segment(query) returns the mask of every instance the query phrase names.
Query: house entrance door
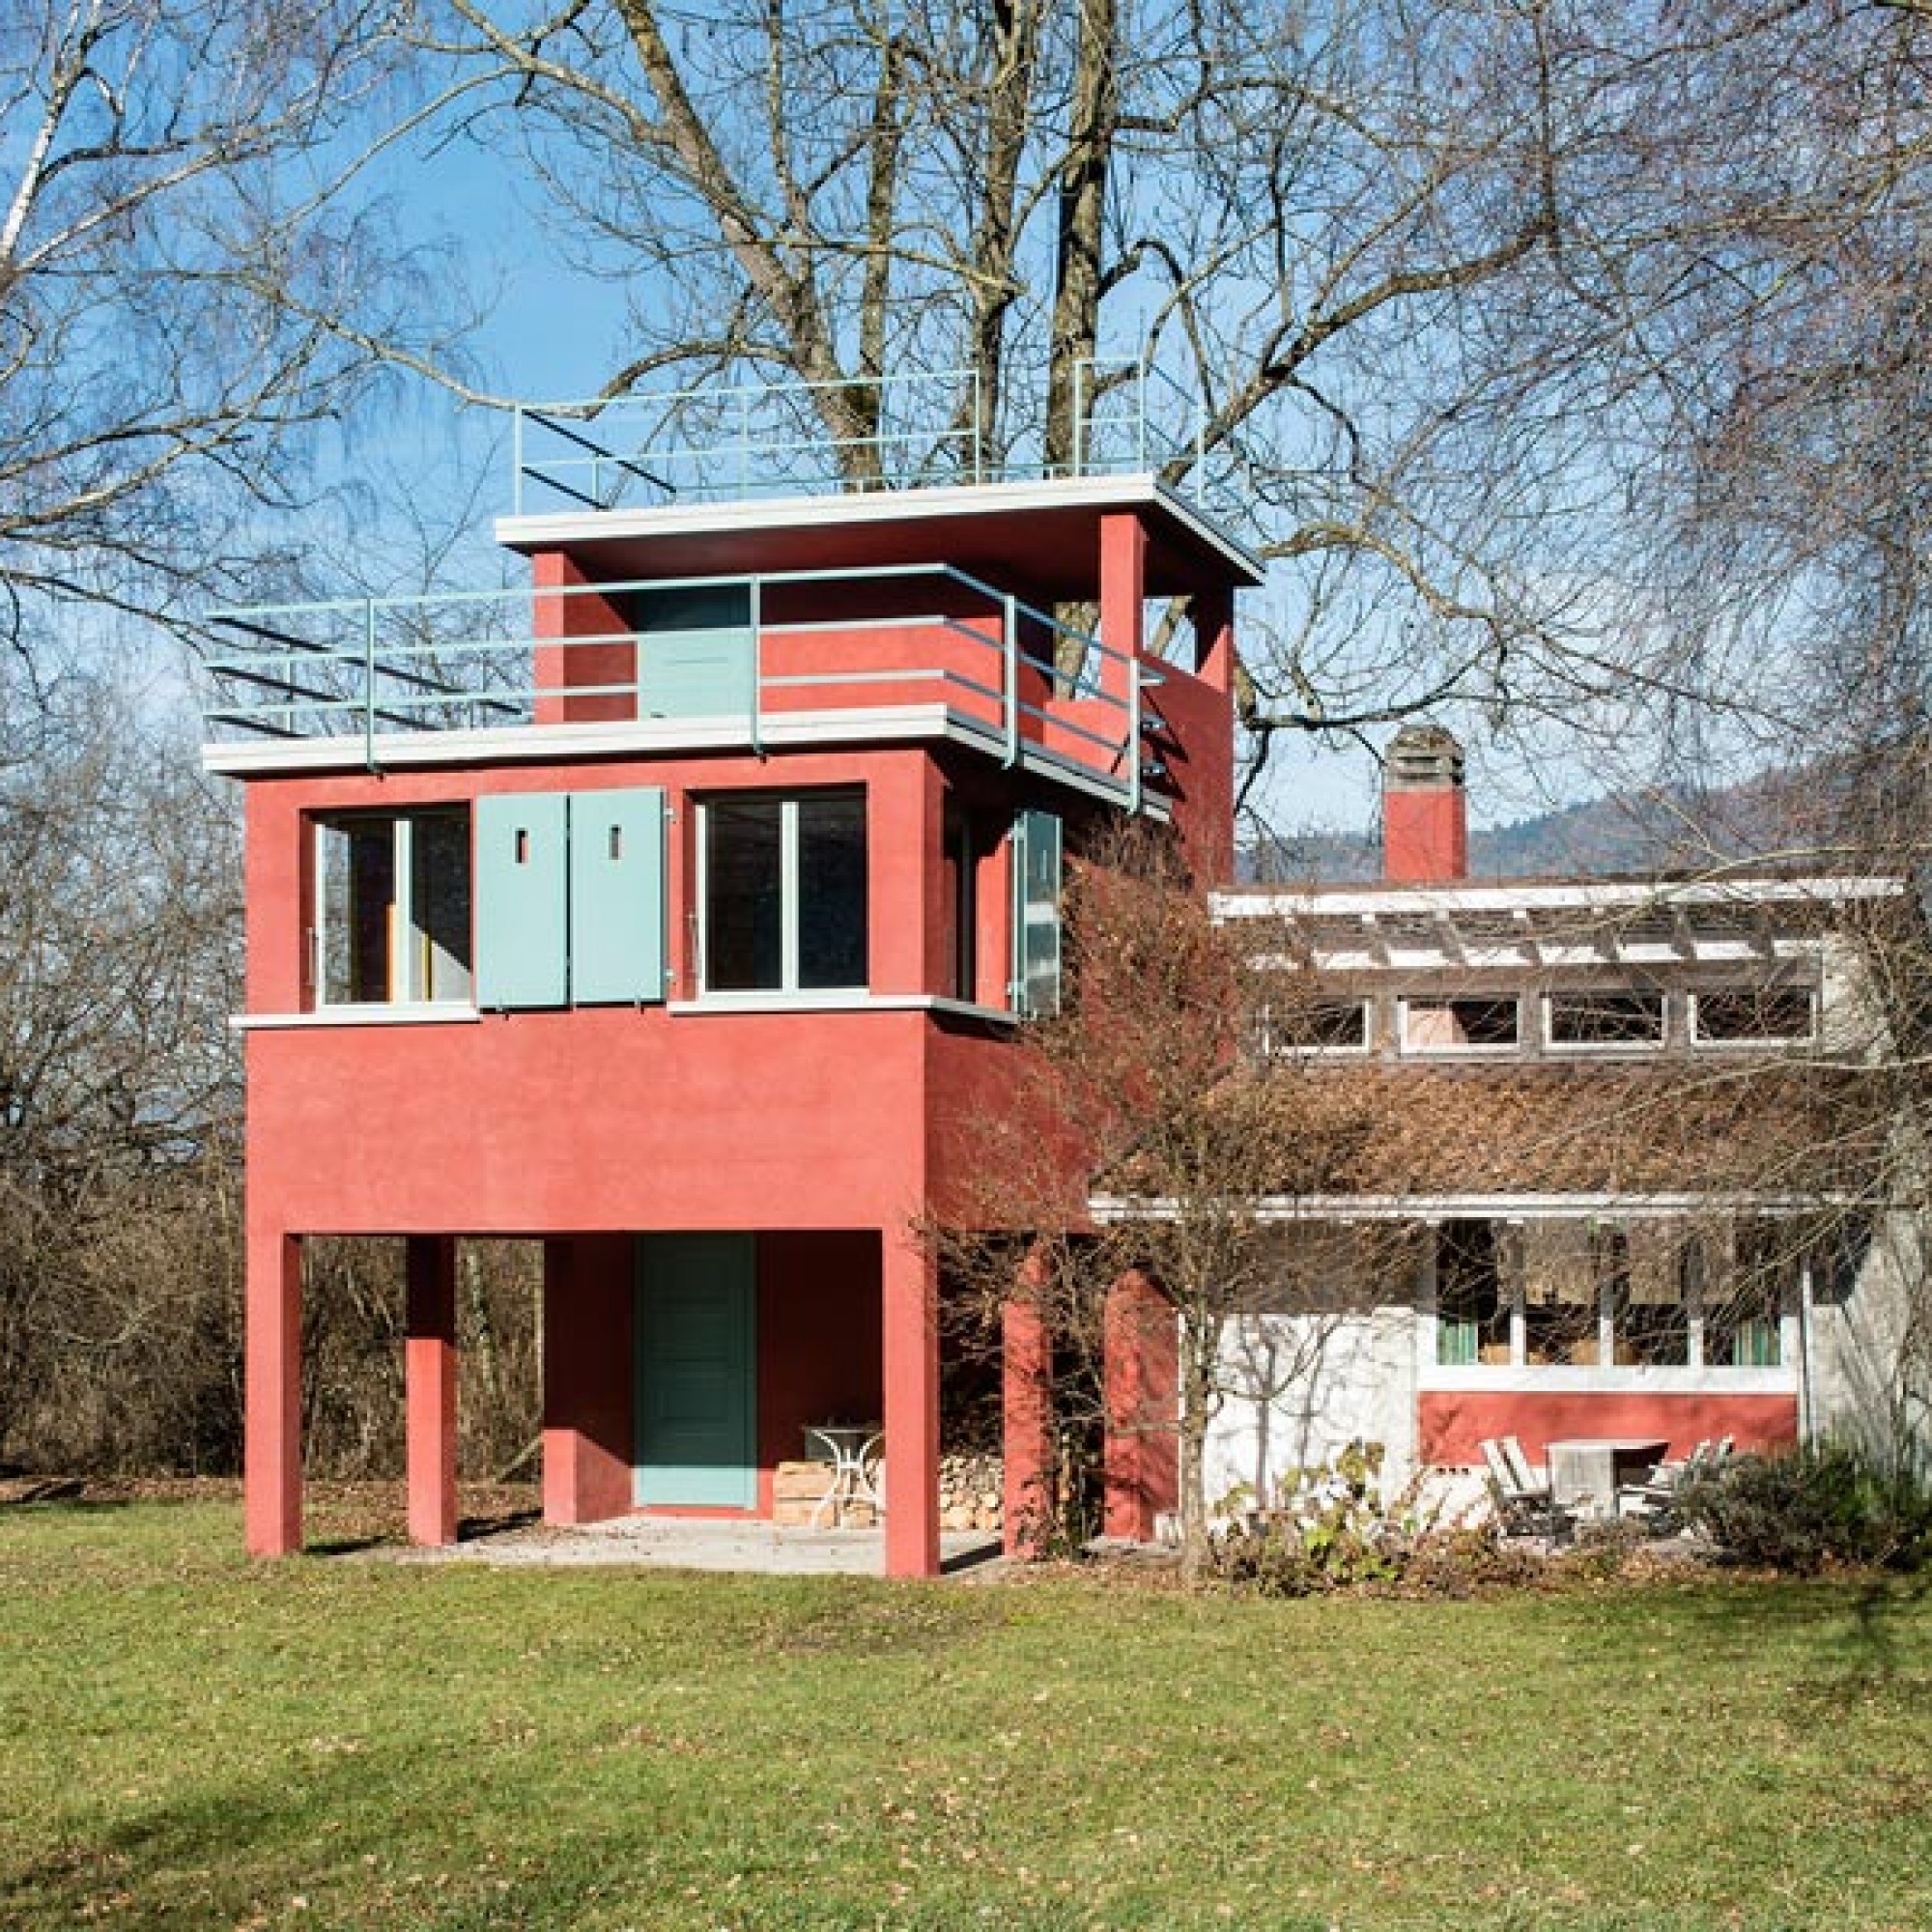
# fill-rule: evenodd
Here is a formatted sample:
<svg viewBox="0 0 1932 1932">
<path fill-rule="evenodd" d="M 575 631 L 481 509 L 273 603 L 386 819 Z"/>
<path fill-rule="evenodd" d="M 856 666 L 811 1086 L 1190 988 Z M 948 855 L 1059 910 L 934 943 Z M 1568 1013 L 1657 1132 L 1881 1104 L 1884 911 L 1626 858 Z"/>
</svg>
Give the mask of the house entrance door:
<svg viewBox="0 0 1932 1932">
<path fill-rule="evenodd" d="M 636 1294 L 636 1427 L 634 1498 L 639 1503 L 753 1507 L 756 1500 L 755 1388 L 755 1236 L 748 1234 L 639 1236 Z"/>
</svg>

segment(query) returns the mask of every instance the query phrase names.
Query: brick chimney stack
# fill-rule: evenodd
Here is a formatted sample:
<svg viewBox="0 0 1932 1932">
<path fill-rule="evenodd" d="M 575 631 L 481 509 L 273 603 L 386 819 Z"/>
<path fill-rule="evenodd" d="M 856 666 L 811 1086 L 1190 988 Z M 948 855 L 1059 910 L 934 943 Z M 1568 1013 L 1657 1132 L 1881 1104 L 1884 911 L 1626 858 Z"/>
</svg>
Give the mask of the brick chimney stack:
<svg viewBox="0 0 1932 1932">
<path fill-rule="evenodd" d="M 1434 724 L 1405 725 L 1392 742 L 1385 756 L 1382 821 L 1383 877 L 1390 883 L 1441 883 L 1468 876 L 1468 838 L 1463 747 L 1449 730 Z"/>
</svg>

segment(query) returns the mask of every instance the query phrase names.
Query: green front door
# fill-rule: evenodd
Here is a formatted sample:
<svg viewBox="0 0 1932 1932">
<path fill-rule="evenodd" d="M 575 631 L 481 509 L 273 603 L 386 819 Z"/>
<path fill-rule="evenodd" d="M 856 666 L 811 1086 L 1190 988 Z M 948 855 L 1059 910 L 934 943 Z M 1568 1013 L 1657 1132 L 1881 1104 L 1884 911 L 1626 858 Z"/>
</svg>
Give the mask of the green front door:
<svg viewBox="0 0 1932 1932">
<path fill-rule="evenodd" d="M 746 1234 L 639 1236 L 636 1295 L 636 1431 L 634 1491 L 636 1503 L 753 1507 L 756 1500 L 755 1382 L 755 1236 Z"/>
</svg>

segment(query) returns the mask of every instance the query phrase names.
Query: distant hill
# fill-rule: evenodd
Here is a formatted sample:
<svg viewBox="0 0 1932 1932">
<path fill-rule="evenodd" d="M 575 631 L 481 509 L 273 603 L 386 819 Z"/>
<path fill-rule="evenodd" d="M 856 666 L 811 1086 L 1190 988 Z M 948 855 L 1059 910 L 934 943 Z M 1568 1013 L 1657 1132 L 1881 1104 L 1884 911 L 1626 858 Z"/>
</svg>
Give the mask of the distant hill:
<svg viewBox="0 0 1932 1932">
<path fill-rule="evenodd" d="M 1470 872 L 1476 877 L 1596 876 L 1697 869 L 1777 853 L 1785 847 L 1798 788 L 1779 779 L 1699 795 L 1684 791 L 1619 794 L 1527 818 L 1506 826 L 1471 830 Z M 1380 874 L 1378 836 L 1324 831 L 1278 837 L 1264 847 L 1242 852 L 1237 866 L 1243 879 L 1263 883 L 1371 881 Z"/>
</svg>

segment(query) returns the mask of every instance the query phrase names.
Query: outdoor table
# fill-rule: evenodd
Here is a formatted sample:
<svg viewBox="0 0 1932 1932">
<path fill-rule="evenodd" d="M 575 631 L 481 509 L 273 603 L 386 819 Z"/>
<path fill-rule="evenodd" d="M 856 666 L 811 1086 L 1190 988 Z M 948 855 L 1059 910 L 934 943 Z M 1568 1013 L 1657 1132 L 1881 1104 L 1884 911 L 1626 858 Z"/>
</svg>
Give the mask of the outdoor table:
<svg viewBox="0 0 1932 1932">
<path fill-rule="evenodd" d="M 1605 1514 L 1613 1513 L 1620 1483 L 1638 1479 L 1668 1453 L 1667 1439 L 1624 1437 L 1552 1439 L 1547 1446 L 1551 1497 L 1559 1507 L 1582 1505 Z"/>
<path fill-rule="evenodd" d="M 884 1436 L 877 1425 L 808 1425 L 804 1431 L 806 1455 L 811 1460 L 831 1463 L 832 1476 L 825 1493 L 814 1507 L 810 1525 L 816 1529 L 823 1515 L 830 1510 L 836 1522 L 847 1503 L 864 1501 L 883 1516 L 883 1499 L 870 1473 Z"/>
</svg>

